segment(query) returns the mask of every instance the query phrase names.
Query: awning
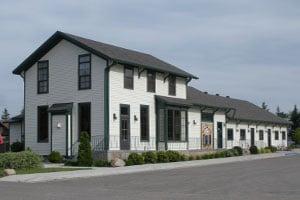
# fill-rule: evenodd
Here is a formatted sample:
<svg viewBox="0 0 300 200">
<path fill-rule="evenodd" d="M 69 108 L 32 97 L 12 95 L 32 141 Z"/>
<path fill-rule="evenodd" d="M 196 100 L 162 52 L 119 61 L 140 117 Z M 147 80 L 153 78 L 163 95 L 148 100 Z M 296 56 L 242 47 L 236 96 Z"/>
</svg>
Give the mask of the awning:
<svg viewBox="0 0 300 200">
<path fill-rule="evenodd" d="M 176 98 L 161 96 L 156 95 L 156 100 L 165 104 L 173 106 L 186 107 L 191 107 L 194 105 L 192 104 L 187 100 L 185 99 Z"/>
<path fill-rule="evenodd" d="M 73 104 L 74 103 L 61 103 L 59 104 L 54 104 L 48 109 L 48 113 L 49 112 L 52 114 L 65 114 L 70 113 L 72 112 Z"/>
</svg>

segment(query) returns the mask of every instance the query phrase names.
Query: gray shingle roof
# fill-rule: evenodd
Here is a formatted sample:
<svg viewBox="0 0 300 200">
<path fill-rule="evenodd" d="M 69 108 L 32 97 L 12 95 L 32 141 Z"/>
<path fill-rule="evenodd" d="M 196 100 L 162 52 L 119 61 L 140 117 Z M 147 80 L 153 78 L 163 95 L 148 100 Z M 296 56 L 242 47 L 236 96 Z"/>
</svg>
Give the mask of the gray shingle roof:
<svg viewBox="0 0 300 200">
<path fill-rule="evenodd" d="M 235 120 L 256 121 L 268 123 L 285 124 L 290 124 L 292 123 L 277 116 L 272 113 L 257 106 L 247 101 L 219 96 L 207 94 L 192 87 L 188 87 L 187 96 L 188 101 L 205 105 L 209 106 L 229 108 L 233 109 L 227 116 L 235 116 L 231 119 Z M 235 114 L 233 113 L 235 109 Z"/>
<path fill-rule="evenodd" d="M 177 67 L 159 59 L 149 54 L 144 53 L 120 47 L 92 40 L 74 35 L 57 31 L 54 35 L 53 35 L 14 70 L 13 73 L 18 74 L 30 67 L 37 61 L 46 53 L 60 41 L 63 39 L 67 40 L 82 48 L 103 58 L 112 60 L 118 63 L 131 65 L 156 70 L 161 72 L 165 72 L 180 76 L 193 78 L 197 78 L 197 77 L 189 73 L 182 70 Z"/>
</svg>

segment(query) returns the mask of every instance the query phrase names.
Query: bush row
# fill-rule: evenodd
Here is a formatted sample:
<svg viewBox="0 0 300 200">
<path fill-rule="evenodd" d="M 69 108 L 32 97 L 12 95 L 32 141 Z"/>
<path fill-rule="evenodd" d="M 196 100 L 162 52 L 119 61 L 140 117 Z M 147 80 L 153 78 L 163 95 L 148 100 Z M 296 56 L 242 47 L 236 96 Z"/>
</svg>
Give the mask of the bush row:
<svg viewBox="0 0 300 200">
<path fill-rule="evenodd" d="M 4 153 L 0 154 L 0 168 L 7 169 L 5 168 L 16 169 L 25 169 L 42 167 L 42 157 L 35 153 L 29 150 L 25 150 L 27 151 L 18 152 L 14 152 Z"/>
</svg>

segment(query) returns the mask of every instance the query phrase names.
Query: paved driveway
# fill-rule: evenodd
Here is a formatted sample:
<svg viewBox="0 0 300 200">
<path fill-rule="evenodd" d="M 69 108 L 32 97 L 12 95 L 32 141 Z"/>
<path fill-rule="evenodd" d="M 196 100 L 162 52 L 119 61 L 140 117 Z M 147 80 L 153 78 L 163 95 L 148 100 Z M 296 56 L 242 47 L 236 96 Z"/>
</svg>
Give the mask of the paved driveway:
<svg viewBox="0 0 300 200">
<path fill-rule="evenodd" d="M 0 182 L 0 200 L 11 200 L 26 199 L 31 200 L 62 199 L 81 200 L 85 199 L 110 200 L 114 199 L 123 200 L 143 200 L 178 199 L 182 200 L 193 199 L 202 199 L 209 200 L 213 199 L 236 200 L 269 200 L 299 199 L 300 195 L 300 156 L 287 156 L 289 157 L 274 158 L 263 160 L 251 161 L 218 165 L 201 167 L 142 173 L 82 179 L 44 183 L 12 183 Z"/>
</svg>

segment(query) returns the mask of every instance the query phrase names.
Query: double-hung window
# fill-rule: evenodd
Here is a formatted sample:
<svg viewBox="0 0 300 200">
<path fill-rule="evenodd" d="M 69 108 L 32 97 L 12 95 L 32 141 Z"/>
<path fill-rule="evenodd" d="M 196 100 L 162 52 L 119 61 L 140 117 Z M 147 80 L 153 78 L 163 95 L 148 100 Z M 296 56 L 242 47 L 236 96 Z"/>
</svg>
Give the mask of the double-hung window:
<svg viewBox="0 0 300 200">
<path fill-rule="evenodd" d="M 140 108 L 140 120 L 141 136 L 141 140 L 144 141 L 149 141 L 149 106 L 145 105 L 141 105 Z"/>
<path fill-rule="evenodd" d="M 240 140 L 246 140 L 246 130 L 244 129 L 240 129 Z"/>
<path fill-rule="evenodd" d="M 37 76 L 38 82 L 38 94 L 44 94 L 49 92 L 49 61 L 40 61 L 37 63 L 38 71 L 38 78 Z"/>
<path fill-rule="evenodd" d="M 279 131 L 275 131 L 275 140 L 279 140 Z"/>
<path fill-rule="evenodd" d="M 148 69 L 147 74 L 147 91 L 150 92 L 155 92 L 156 86 L 156 75 L 155 71 L 149 71 Z"/>
<path fill-rule="evenodd" d="M 168 140 L 173 141 L 186 141 L 186 111 L 174 110 L 168 110 L 167 114 L 168 116 Z"/>
<path fill-rule="evenodd" d="M 286 140 L 286 132 L 284 131 L 282 131 L 282 140 Z"/>
<path fill-rule="evenodd" d="M 91 89 L 91 55 L 89 54 L 85 54 L 83 55 L 79 55 L 79 59 L 78 76 L 79 76 L 78 78 L 79 90 L 90 89 Z"/>
<path fill-rule="evenodd" d="M 263 130 L 259 130 L 259 140 L 264 140 L 264 131 Z"/>
<path fill-rule="evenodd" d="M 227 140 L 233 140 L 234 138 L 233 134 L 233 130 L 234 129 L 231 128 L 227 129 Z"/>
<path fill-rule="evenodd" d="M 129 89 L 134 89 L 134 69 L 133 67 L 125 66 L 124 69 L 124 88 Z"/>
</svg>

